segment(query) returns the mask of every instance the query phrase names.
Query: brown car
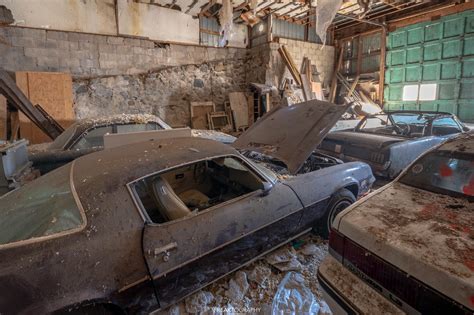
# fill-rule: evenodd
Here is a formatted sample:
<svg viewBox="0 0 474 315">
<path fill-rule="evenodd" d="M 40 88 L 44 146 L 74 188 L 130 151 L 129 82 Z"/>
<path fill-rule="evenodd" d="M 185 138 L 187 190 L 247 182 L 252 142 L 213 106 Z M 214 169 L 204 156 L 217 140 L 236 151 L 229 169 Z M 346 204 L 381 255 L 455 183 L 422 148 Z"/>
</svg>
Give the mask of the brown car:
<svg viewBox="0 0 474 315">
<path fill-rule="evenodd" d="M 309 102 L 288 107 L 274 109 L 238 139 L 233 147 L 213 140 L 190 137 L 145 142 L 108 149 L 81 157 L 0 198 L 0 314 L 35 314 L 73 312 L 87 313 L 91 311 L 145 313 L 170 305 L 258 257 L 315 227 L 325 235 L 335 215 L 369 190 L 374 179 L 369 166 L 359 162 L 343 164 L 312 152 L 345 108 L 322 102 Z M 273 170 L 281 170 L 282 165 L 288 165 L 287 170 L 295 175 L 280 179 Z M 296 119 L 300 122 L 298 128 L 288 128 Z M 273 133 L 262 133 L 268 127 Z"/>
</svg>

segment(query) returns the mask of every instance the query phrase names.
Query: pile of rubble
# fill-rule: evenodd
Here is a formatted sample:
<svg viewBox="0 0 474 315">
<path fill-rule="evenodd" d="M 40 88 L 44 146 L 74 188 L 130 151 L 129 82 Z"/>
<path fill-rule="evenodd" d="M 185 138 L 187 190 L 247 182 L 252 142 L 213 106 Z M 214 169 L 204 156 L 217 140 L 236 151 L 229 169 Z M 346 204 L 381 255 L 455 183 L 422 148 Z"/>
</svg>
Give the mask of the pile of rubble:
<svg viewBox="0 0 474 315">
<path fill-rule="evenodd" d="M 308 235 L 290 243 L 258 260 L 250 265 L 222 279 L 189 297 L 184 301 L 165 310 L 161 314 L 228 314 L 252 313 L 257 314 L 276 314 L 299 313 L 324 315 L 331 313 L 327 305 L 322 299 L 320 290 L 316 275 L 318 267 L 327 254 L 327 242 L 314 235 Z"/>
</svg>

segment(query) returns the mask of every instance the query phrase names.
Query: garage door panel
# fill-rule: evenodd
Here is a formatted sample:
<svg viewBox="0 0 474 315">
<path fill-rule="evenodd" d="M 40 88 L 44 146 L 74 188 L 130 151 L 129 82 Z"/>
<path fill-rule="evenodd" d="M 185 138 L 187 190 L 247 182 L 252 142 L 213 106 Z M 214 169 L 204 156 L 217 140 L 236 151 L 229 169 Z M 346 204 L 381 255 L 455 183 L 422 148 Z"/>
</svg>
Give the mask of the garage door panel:
<svg viewBox="0 0 474 315">
<path fill-rule="evenodd" d="M 435 43 L 433 44 L 425 45 L 423 57 L 424 61 L 432 61 L 441 59 L 441 54 L 442 50 L 441 43 Z"/>
<path fill-rule="evenodd" d="M 443 43 L 443 49 L 442 58 L 444 59 L 448 58 L 459 57 L 461 54 L 461 41 L 457 40 L 452 40 L 454 41 L 448 41 Z"/>
<path fill-rule="evenodd" d="M 446 21 L 444 24 L 444 38 L 452 37 L 461 35 L 464 31 L 464 16 L 460 17 L 459 17 Z"/>
<path fill-rule="evenodd" d="M 434 81 L 439 80 L 440 64 L 428 64 L 423 66 L 422 80 L 425 81 Z"/>
<path fill-rule="evenodd" d="M 442 30 L 442 23 L 436 23 L 429 25 L 425 26 L 425 36 L 424 40 L 427 42 L 429 41 L 438 40 L 441 38 Z"/>
</svg>

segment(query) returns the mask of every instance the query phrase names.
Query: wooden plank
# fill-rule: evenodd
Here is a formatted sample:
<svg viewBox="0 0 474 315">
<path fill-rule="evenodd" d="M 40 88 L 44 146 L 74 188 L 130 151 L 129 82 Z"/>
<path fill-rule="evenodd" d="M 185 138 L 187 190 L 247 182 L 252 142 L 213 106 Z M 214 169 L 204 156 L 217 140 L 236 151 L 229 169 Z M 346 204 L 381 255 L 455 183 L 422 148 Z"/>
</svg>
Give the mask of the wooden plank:
<svg viewBox="0 0 474 315">
<path fill-rule="evenodd" d="M 330 92 L 329 97 L 329 102 L 334 103 L 335 98 L 336 94 L 337 86 L 337 75 L 342 64 L 343 58 L 343 48 L 341 45 L 340 50 L 338 60 L 335 68 L 334 71 L 332 79 Z"/>
<path fill-rule="evenodd" d="M 0 140 L 7 140 L 7 104 L 6 99 L 2 96 L 0 94 Z"/>
<path fill-rule="evenodd" d="M 245 128 L 249 126 L 249 122 L 248 115 L 249 117 L 247 99 L 245 93 L 241 92 L 229 92 L 229 98 L 230 106 L 232 110 L 234 118 L 236 131 L 240 128 Z"/>
<path fill-rule="evenodd" d="M 18 135 L 20 127 L 19 111 L 14 111 L 10 113 L 11 127 L 11 135 L 10 140 L 13 141 L 18 139 Z"/>
<path fill-rule="evenodd" d="M 312 82 L 312 91 L 315 95 L 315 98 L 318 100 L 325 101 L 324 92 L 323 94 L 322 86 L 321 82 Z"/>
<path fill-rule="evenodd" d="M 284 45 L 278 49 L 278 50 L 283 60 L 290 72 L 296 83 L 301 86 L 302 82 L 301 81 L 301 76 L 297 68 L 296 67 L 294 62 L 291 56 Z"/>
<path fill-rule="evenodd" d="M 66 73 L 26 72 L 16 72 L 16 81 L 18 86 L 33 104 L 40 104 L 45 111 L 57 121 L 64 128 L 68 127 L 75 121 L 75 116 L 73 108 L 72 79 L 71 75 Z M 20 113 L 20 137 L 28 139 L 31 144 L 47 142 L 51 141 L 49 137 L 35 125 L 24 115 Z"/>
<path fill-rule="evenodd" d="M 190 105 L 191 121 L 191 125 L 193 129 L 209 129 L 207 114 L 215 111 L 215 104 L 212 102 L 191 102 Z"/>
</svg>

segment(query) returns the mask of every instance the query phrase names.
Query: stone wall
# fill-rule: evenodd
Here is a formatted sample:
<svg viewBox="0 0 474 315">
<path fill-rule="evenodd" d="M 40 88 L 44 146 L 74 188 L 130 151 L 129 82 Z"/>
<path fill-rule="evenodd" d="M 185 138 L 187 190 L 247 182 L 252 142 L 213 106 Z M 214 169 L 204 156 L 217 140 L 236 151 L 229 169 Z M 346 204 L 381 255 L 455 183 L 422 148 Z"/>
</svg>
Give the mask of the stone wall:
<svg viewBox="0 0 474 315">
<path fill-rule="evenodd" d="M 228 100 L 228 92 L 247 91 L 250 82 L 271 84 L 278 87 L 282 77 L 287 71 L 277 51 L 281 44 L 285 44 L 299 66 L 303 57 L 308 56 L 321 73 L 321 79 L 327 83 L 330 79 L 334 62 L 334 48 L 329 46 L 321 50 L 320 45 L 284 39 L 280 39 L 280 43 L 267 43 L 250 49 L 228 48 L 220 48 L 160 43 L 148 40 L 127 37 L 109 36 L 16 27 L 0 27 L 0 68 L 12 71 L 46 71 L 72 73 L 74 85 L 75 112 L 77 119 L 123 113 L 152 113 L 160 116 L 172 126 L 180 126 L 189 125 L 190 120 L 189 105 L 190 101 L 214 101 L 219 108 Z M 279 103 L 279 98 L 272 98 L 275 103 Z"/>
<path fill-rule="evenodd" d="M 219 48 L 157 43 L 153 41 L 126 37 L 107 36 L 14 27 L 0 28 L 0 67 L 10 71 L 32 71 L 65 72 L 72 74 L 74 83 L 75 105 L 76 119 L 123 113 L 149 113 L 158 114 L 171 125 L 180 126 L 189 124 L 189 101 L 213 101 L 218 105 L 223 105 L 231 91 L 247 91 L 245 62 L 247 58 L 247 50 L 236 48 Z"/>
</svg>

